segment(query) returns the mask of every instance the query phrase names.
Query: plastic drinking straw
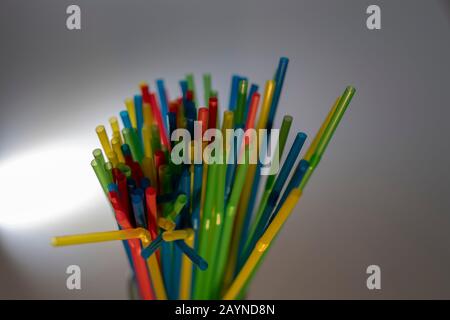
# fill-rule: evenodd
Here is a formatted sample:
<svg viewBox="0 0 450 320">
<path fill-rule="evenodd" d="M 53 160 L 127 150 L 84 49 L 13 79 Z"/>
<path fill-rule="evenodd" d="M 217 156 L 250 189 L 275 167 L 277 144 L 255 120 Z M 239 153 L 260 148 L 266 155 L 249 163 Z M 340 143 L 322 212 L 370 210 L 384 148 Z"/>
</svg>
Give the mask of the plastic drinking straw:
<svg viewBox="0 0 450 320">
<path fill-rule="evenodd" d="M 247 241 L 243 251 L 243 258 L 244 262 L 248 258 L 256 243 L 263 233 L 270 219 L 273 210 L 280 195 L 282 189 L 289 175 L 289 173 L 295 162 L 306 139 L 306 134 L 299 132 L 296 137 L 276 179 L 267 201 L 266 204 L 263 204 L 263 208 L 261 215 L 256 216 Z"/>
<path fill-rule="evenodd" d="M 157 223 L 160 228 L 165 230 L 170 231 L 174 230 L 176 227 L 176 226 L 175 222 L 172 221 L 162 217 L 159 217 L 157 221 L 158 221 Z"/>
<path fill-rule="evenodd" d="M 193 100 L 195 104 L 195 106 L 198 106 L 198 102 L 196 88 L 194 79 L 194 75 L 191 73 L 190 73 L 186 75 L 186 79 L 188 86 L 188 90 L 192 91 L 193 93 Z"/>
<path fill-rule="evenodd" d="M 267 123 L 267 129 L 272 129 L 273 124 L 276 112 L 281 94 L 286 73 L 289 61 L 289 59 L 285 57 L 281 57 L 279 63 L 278 68 L 276 74 L 276 80 L 275 78 L 276 84 L 275 91 L 273 96 L 272 105 L 270 109 L 269 115 Z"/>
<path fill-rule="evenodd" d="M 230 92 L 229 109 L 230 111 L 234 111 L 235 110 L 237 106 L 237 101 L 238 91 L 239 81 L 243 78 L 237 75 L 233 75 L 231 81 Z"/>
<path fill-rule="evenodd" d="M 118 159 L 116 153 L 113 151 L 107 154 L 108 161 L 109 160 L 111 163 L 113 168 L 116 168 L 118 164 Z"/>
<path fill-rule="evenodd" d="M 355 92 L 355 88 L 348 86 L 341 97 L 334 113 L 325 129 L 314 153 L 316 164 L 315 166 L 309 166 L 305 174 L 298 187 L 293 189 L 281 207 L 279 211 L 258 242 L 241 270 L 224 296 L 224 299 L 233 299 L 237 297 L 241 291 L 247 284 L 266 251 L 270 246 L 275 236 L 279 233 L 280 229 L 291 213 L 299 199 L 310 177 L 317 166 L 323 154 L 351 100 Z"/>
<path fill-rule="evenodd" d="M 104 166 L 105 171 L 106 173 L 108 184 L 108 185 L 113 182 L 112 168 L 112 164 L 110 162 L 106 162 Z"/>
<path fill-rule="evenodd" d="M 128 111 L 123 110 L 120 112 L 120 116 L 124 126 L 124 128 L 129 128 L 129 129 L 133 128 L 132 125 L 130 117 Z"/>
<path fill-rule="evenodd" d="M 163 122 L 164 122 L 162 116 L 160 109 L 157 102 L 156 97 L 154 93 L 150 93 L 150 102 L 152 109 L 152 114 L 156 123 L 157 123 L 159 129 L 161 141 L 165 148 L 170 151 L 172 149 L 171 148 Z"/>
<path fill-rule="evenodd" d="M 146 102 L 144 102 L 143 105 L 142 110 L 143 108 L 143 128 L 146 127 L 150 127 L 153 123 L 154 122 L 152 113 L 151 112 L 151 107 L 150 103 Z"/>
<path fill-rule="evenodd" d="M 144 145 L 144 158 L 142 161 L 142 167 L 144 171 L 144 174 L 151 180 L 153 184 L 156 184 L 157 179 L 156 178 L 156 171 L 154 163 L 152 144 L 151 127 L 146 125 L 142 128 L 143 143 Z"/>
<path fill-rule="evenodd" d="M 103 167 L 102 167 L 98 164 L 97 160 L 93 159 L 91 162 L 91 165 L 99 181 L 102 188 L 106 195 L 108 193 L 108 189 L 107 187 L 108 183 L 108 179 L 105 172 Z"/>
<path fill-rule="evenodd" d="M 223 154 L 224 149 L 221 147 L 222 155 L 222 161 L 217 164 L 216 175 L 216 187 L 215 208 L 214 212 L 215 216 L 211 222 L 213 224 L 212 229 L 211 240 L 208 258 L 211 267 L 206 272 L 206 278 L 204 292 L 202 298 L 215 298 L 219 293 L 219 284 L 213 282 L 215 277 L 215 269 L 218 253 L 219 243 L 221 238 L 223 226 L 225 203 L 225 191 L 226 165 Z M 224 130 L 226 123 L 224 122 L 221 129 Z M 223 143 L 221 143 L 222 147 Z"/>
<path fill-rule="evenodd" d="M 193 230 L 189 228 L 185 229 L 183 229 L 168 231 L 163 232 L 162 235 L 164 241 L 169 241 L 167 242 L 179 240 L 184 240 L 192 236 L 193 232 Z"/>
<path fill-rule="evenodd" d="M 251 100 L 253 96 L 254 93 L 258 92 L 259 86 L 255 84 L 252 84 L 251 86 L 247 97 L 245 110 L 244 115 L 244 119 L 247 119 L 249 109 L 250 109 Z"/>
<path fill-rule="evenodd" d="M 157 235 L 157 223 L 158 215 L 156 199 L 156 190 L 154 187 L 150 187 L 145 190 L 145 191 L 147 210 L 147 216 L 148 226 L 151 236 L 152 240 L 156 239 Z"/>
<path fill-rule="evenodd" d="M 107 154 L 112 151 L 111 148 L 108 136 L 107 135 L 105 128 L 103 125 L 100 125 L 96 127 L 96 132 L 97 134 L 105 154 Z"/>
<path fill-rule="evenodd" d="M 185 253 L 182 258 L 181 276 L 180 291 L 179 300 L 186 300 L 190 299 L 191 295 L 192 279 L 192 263 L 188 256 Z M 188 247 L 193 248 L 194 246 L 194 238 L 195 236 L 193 231 L 189 237 L 184 240 L 184 241 Z"/>
<path fill-rule="evenodd" d="M 93 155 L 95 160 L 97 161 L 98 165 L 104 168 L 105 163 L 105 159 L 101 149 L 97 148 L 93 150 L 92 155 Z"/>
<path fill-rule="evenodd" d="M 109 118 L 109 122 L 113 132 L 113 138 L 117 138 L 119 141 L 121 145 L 122 143 L 122 139 L 120 131 L 120 129 L 117 117 L 113 116 Z"/>
<path fill-rule="evenodd" d="M 246 79 L 242 79 L 239 83 L 238 90 L 237 102 L 237 106 L 235 114 L 235 123 L 236 127 L 243 127 L 244 125 L 244 115 L 246 103 L 248 83 Z"/>
<path fill-rule="evenodd" d="M 327 116 L 325 120 L 322 124 L 319 130 L 316 134 L 307 151 L 304 156 L 304 160 L 310 161 L 311 157 L 315 151 L 317 147 L 317 145 L 321 138 L 327 126 L 329 125 L 331 118 L 336 110 L 338 104 L 341 97 L 339 95 L 335 101 Z"/>
<path fill-rule="evenodd" d="M 140 254 L 141 248 L 139 241 L 135 240 L 129 240 L 130 250 L 132 256 L 133 264 L 135 267 L 136 277 L 140 293 L 143 299 L 153 299 L 155 298 L 154 294 L 152 290 L 152 286 L 150 281 L 145 260 L 141 258 Z M 114 191 L 109 193 L 110 200 L 115 212 L 117 222 L 119 223 L 120 228 L 125 229 L 131 228 L 131 225 L 124 212 L 118 200 L 118 196 L 114 194 Z"/>
<path fill-rule="evenodd" d="M 207 165 L 208 170 L 207 177 L 207 182 L 205 187 L 204 185 L 205 193 L 205 201 L 203 211 L 203 215 L 201 218 L 200 239 L 198 251 L 199 255 L 203 257 L 208 257 L 208 250 L 211 239 L 211 234 L 212 222 L 214 206 L 214 196 L 216 193 L 213 187 L 209 186 L 217 186 L 216 178 L 217 166 L 216 162 L 211 164 Z M 205 274 L 196 271 L 195 278 L 194 290 L 193 299 L 200 299 L 203 293 L 204 288 Z"/>
<path fill-rule="evenodd" d="M 131 199 L 134 215 L 136 222 L 137 227 L 139 227 L 146 228 L 147 224 L 145 220 L 145 216 L 143 200 L 142 196 L 143 192 L 141 189 L 137 189 L 132 193 L 131 194 Z"/>
<path fill-rule="evenodd" d="M 132 158 L 133 156 L 134 161 L 141 162 L 143 157 L 143 155 L 141 152 L 140 147 L 133 129 L 125 128 L 121 131 L 124 137 L 125 142 L 129 147 L 131 152 Z"/>
<path fill-rule="evenodd" d="M 209 113 L 208 126 L 206 127 L 211 128 L 215 128 L 217 127 L 217 123 L 218 105 L 218 101 L 216 97 L 211 97 L 208 103 Z"/>
<path fill-rule="evenodd" d="M 308 181 L 313 172 L 319 163 L 324 152 L 345 112 L 348 106 L 352 99 L 355 92 L 355 88 L 348 86 L 345 90 L 340 99 L 337 106 L 335 111 L 323 133 L 320 139 L 314 152 L 309 161 L 310 165 L 306 173 L 299 186 L 299 188 L 303 189 Z"/>
<path fill-rule="evenodd" d="M 134 103 L 136 116 L 137 134 L 140 140 L 141 142 L 142 140 L 142 132 L 141 132 L 144 122 L 143 109 L 143 105 L 142 96 L 140 95 L 135 95 L 134 98 Z"/>
<path fill-rule="evenodd" d="M 226 207 L 220 244 L 218 251 L 217 263 L 215 269 L 215 274 L 216 278 L 214 283 L 221 283 L 226 265 L 226 261 L 229 255 L 229 250 L 233 227 L 236 210 L 246 177 L 249 165 L 249 144 L 245 142 L 245 151 L 241 155 L 244 161 L 239 164 L 238 167 L 231 195 Z"/>
<path fill-rule="evenodd" d="M 178 248 L 201 270 L 203 271 L 207 269 L 208 267 L 208 263 L 200 256 L 189 246 L 182 240 L 176 240 L 175 243 Z M 183 281 L 183 280 L 184 279 L 180 280 Z"/>
<path fill-rule="evenodd" d="M 245 105 L 247 97 L 247 89 L 248 83 L 245 78 L 241 78 L 238 85 L 237 100 L 236 113 L 235 111 L 234 118 L 235 128 L 240 129 L 244 128 L 244 117 Z M 237 149 L 236 147 L 241 145 L 240 139 L 236 139 L 239 140 L 234 145 L 234 159 L 232 163 L 228 164 L 226 180 L 225 195 L 225 200 L 228 200 L 229 195 L 231 192 L 231 187 L 233 183 L 236 167 L 237 157 Z"/>
<path fill-rule="evenodd" d="M 161 146 L 160 133 L 159 128 L 157 124 L 153 124 L 151 127 L 151 146 L 153 153 L 156 153 L 157 151 L 162 149 Z"/>
<path fill-rule="evenodd" d="M 210 94 L 212 89 L 212 82 L 211 75 L 210 73 L 207 73 L 203 74 L 203 80 L 204 98 L 204 104 L 207 106 L 210 98 Z"/>
<path fill-rule="evenodd" d="M 279 201 L 278 205 L 277 206 L 270 219 L 269 224 L 270 224 L 278 213 L 281 208 L 282 205 L 292 190 L 299 185 L 301 181 L 309 166 L 309 162 L 307 160 L 303 159 L 302 159 L 298 164 L 288 184 L 283 193 L 283 195 Z"/>
<path fill-rule="evenodd" d="M 156 84 L 159 96 L 160 103 L 161 109 L 161 113 L 163 125 L 165 132 L 168 132 L 168 128 L 167 119 L 169 99 L 168 100 L 167 93 L 165 87 L 164 80 L 162 79 L 158 79 L 157 81 L 156 79 Z"/>
<path fill-rule="evenodd" d="M 150 236 L 145 229 L 141 228 L 137 228 L 133 229 L 129 229 L 110 231 L 88 233 L 53 237 L 51 241 L 52 245 L 57 247 L 62 246 L 67 246 L 83 244 L 103 242 L 121 240 L 138 239 L 142 239 Z M 150 238 L 147 239 L 150 241 Z"/>
<path fill-rule="evenodd" d="M 192 202 L 193 206 L 192 215 L 192 225 L 195 233 L 194 238 L 194 243 L 197 244 L 198 242 L 198 235 L 200 223 L 200 201 L 202 189 L 202 178 L 203 164 L 194 164 L 194 182 L 192 196 Z M 197 245 L 194 245 L 195 249 L 197 250 Z"/>
<path fill-rule="evenodd" d="M 56 237 L 52 238 L 52 246 L 63 246 L 103 242 L 108 241 L 123 240 L 138 239 L 142 240 L 144 246 L 147 246 L 150 242 L 150 236 L 146 230 L 142 228 L 137 228 L 133 229 L 128 229 L 116 231 L 111 231 L 90 233 L 66 236 Z M 148 266 L 153 282 L 153 284 L 157 298 L 161 300 L 167 299 L 160 271 L 159 266 L 154 256 L 151 256 L 148 261 Z"/>
<path fill-rule="evenodd" d="M 118 159 L 119 163 L 125 163 L 125 159 L 122 152 L 121 148 L 122 142 L 116 137 L 115 137 L 111 139 L 111 143 L 113 151 L 115 152 Z"/>
<path fill-rule="evenodd" d="M 125 104 L 129 118 L 131 126 L 131 127 L 136 129 L 137 128 L 137 124 L 135 107 L 133 99 L 129 98 L 125 99 Z M 127 127 L 129 127 L 125 125 L 125 121 L 123 126 Z M 121 115 L 122 118 L 122 112 L 120 115 Z M 122 120 L 123 122 L 123 117 Z"/>
</svg>

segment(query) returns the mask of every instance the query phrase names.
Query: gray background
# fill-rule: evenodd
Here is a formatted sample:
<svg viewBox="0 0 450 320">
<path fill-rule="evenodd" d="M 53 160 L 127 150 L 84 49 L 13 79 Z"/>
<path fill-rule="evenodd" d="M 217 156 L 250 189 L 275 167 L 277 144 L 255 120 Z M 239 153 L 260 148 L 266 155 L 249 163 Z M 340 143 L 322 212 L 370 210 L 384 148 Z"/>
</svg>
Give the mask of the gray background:
<svg viewBox="0 0 450 320">
<path fill-rule="evenodd" d="M 91 150 L 98 145 L 94 127 L 123 109 L 122 100 L 133 94 L 139 82 L 164 77 L 173 98 L 178 92 L 178 80 L 188 72 L 195 72 L 199 88 L 201 74 L 208 71 L 213 74 L 213 84 L 219 91 L 221 106 L 228 105 L 228 87 L 232 73 L 241 73 L 261 85 L 273 75 L 279 56 L 289 56 L 290 63 L 280 104 L 277 125 L 283 114 L 294 115 L 293 131 L 301 130 L 313 137 L 336 97 L 350 84 L 356 86 L 357 92 L 332 142 L 295 211 L 267 257 L 251 288 L 249 298 L 263 299 L 348 298 L 450 298 L 450 231 L 449 171 L 450 157 L 448 128 L 450 92 L 450 7 L 446 1 L 237 1 L 1 1 L 0 8 L 0 171 L 1 196 L 0 222 L 14 215 L 14 204 L 31 211 L 42 203 L 51 202 L 59 190 L 72 189 L 79 205 L 62 205 L 52 217 L 17 225 L 0 224 L 0 298 L 96 298 L 127 299 L 126 282 L 128 267 L 120 242 L 56 249 L 50 247 L 49 240 L 52 235 L 114 229 L 114 221 L 89 164 Z M 50 166 L 36 167 L 34 177 L 25 183 L 30 170 L 2 171 L 2 167 L 33 155 L 46 145 L 68 149 L 49 160 Z M 70 32 L 65 29 L 65 8 L 72 3 L 80 4 L 82 11 L 82 31 Z M 65 288 L 65 267 L 76 263 L 82 268 L 82 291 L 70 291 Z M 369 4 L 380 4 L 382 11 L 382 30 L 367 31 L 365 10 Z M 382 291 L 369 291 L 366 287 L 366 266 L 378 264 L 382 270 Z M 72 169 L 88 189 L 75 185 L 70 189 L 61 177 L 73 177 Z M 37 203 L 27 200 L 27 192 L 34 192 Z M 41 187 L 44 177 L 55 189 Z"/>
</svg>

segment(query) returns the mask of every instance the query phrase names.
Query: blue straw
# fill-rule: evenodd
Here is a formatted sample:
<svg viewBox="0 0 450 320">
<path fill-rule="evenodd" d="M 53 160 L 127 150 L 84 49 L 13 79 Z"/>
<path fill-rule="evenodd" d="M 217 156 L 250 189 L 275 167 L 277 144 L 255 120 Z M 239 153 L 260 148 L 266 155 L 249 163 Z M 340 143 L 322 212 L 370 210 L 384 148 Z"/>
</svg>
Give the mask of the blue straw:
<svg viewBox="0 0 450 320">
<path fill-rule="evenodd" d="M 120 112 L 120 116 L 122 120 L 123 124 L 123 125 L 125 128 L 132 129 L 131 121 L 129 117 L 128 111 L 124 110 L 123 110 Z"/>
<path fill-rule="evenodd" d="M 135 111 L 136 115 L 137 130 L 137 134 L 140 142 L 143 148 L 142 132 L 142 129 L 144 121 L 143 116 L 143 105 L 142 96 L 140 95 L 135 95 L 134 98 Z"/>
<path fill-rule="evenodd" d="M 175 243 L 180 250 L 189 257 L 189 258 L 192 262 L 194 264 L 201 270 L 206 270 L 208 267 L 208 263 L 201 257 L 196 253 L 196 251 L 187 245 L 184 240 L 176 240 Z"/>
<path fill-rule="evenodd" d="M 145 177 L 143 177 L 140 182 L 140 187 L 144 190 L 146 190 L 149 186 L 150 188 L 151 184 L 150 179 L 149 179 Z M 145 200 L 145 197 L 144 198 Z"/>
<path fill-rule="evenodd" d="M 299 132 L 296 136 L 295 140 L 278 175 L 276 179 L 265 208 L 263 212 L 259 221 L 254 221 L 257 223 L 254 234 L 249 236 L 251 237 L 247 243 L 249 244 L 244 248 L 243 261 L 246 261 L 252 250 L 263 233 L 270 219 L 273 210 L 277 202 L 283 186 L 287 179 L 289 175 L 289 173 L 295 162 L 306 139 L 306 134 Z"/>
<path fill-rule="evenodd" d="M 132 205 L 137 227 L 147 228 L 147 227 L 143 202 L 143 190 L 139 188 L 137 188 L 131 193 Z"/>
<path fill-rule="evenodd" d="M 238 75 L 233 75 L 232 78 L 231 83 L 231 87 L 229 105 L 229 109 L 230 111 L 234 111 L 235 110 L 237 106 L 238 88 L 240 80 L 244 79 L 244 78 Z"/>
<path fill-rule="evenodd" d="M 163 124 L 166 131 L 167 133 L 168 131 L 167 119 L 168 109 L 168 100 L 165 88 L 164 80 L 159 78 L 156 82 L 157 87 L 160 100 L 161 112 L 163 120 Z"/>
<path fill-rule="evenodd" d="M 309 166 L 309 162 L 307 160 L 303 159 L 298 163 L 293 175 L 290 180 L 288 185 L 285 189 L 281 198 L 278 204 L 269 221 L 269 226 L 278 213 L 282 205 L 285 201 L 289 194 L 295 187 L 299 185 L 301 181 Z"/>
<path fill-rule="evenodd" d="M 128 144 L 125 143 L 121 145 L 121 150 L 124 156 L 131 156 L 131 150 Z"/>
<path fill-rule="evenodd" d="M 188 82 L 185 80 L 180 80 L 179 82 L 182 93 L 183 103 L 184 107 L 186 105 L 187 97 L 188 86 Z"/>
<path fill-rule="evenodd" d="M 270 109 L 267 124 L 267 130 L 271 130 L 273 125 L 274 119 L 278 105 L 279 99 L 281 94 L 286 73 L 289 61 L 289 59 L 285 57 L 281 57 L 279 63 L 278 68 L 275 76 L 276 76 L 275 82 L 276 82 L 274 94 L 272 100 L 271 108 Z"/>
<path fill-rule="evenodd" d="M 149 246 L 148 246 L 142 250 L 141 251 L 141 256 L 146 259 L 148 259 L 156 250 L 162 246 L 164 242 L 162 237 L 162 233 L 160 233 L 150 244 Z"/>
<path fill-rule="evenodd" d="M 167 294 L 170 299 L 174 299 L 172 283 L 172 259 L 173 247 L 173 243 L 169 242 L 162 241 L 161 246 L 161 258 L 162 270 L 164 281 L 166 285 Z"/>
</svg>

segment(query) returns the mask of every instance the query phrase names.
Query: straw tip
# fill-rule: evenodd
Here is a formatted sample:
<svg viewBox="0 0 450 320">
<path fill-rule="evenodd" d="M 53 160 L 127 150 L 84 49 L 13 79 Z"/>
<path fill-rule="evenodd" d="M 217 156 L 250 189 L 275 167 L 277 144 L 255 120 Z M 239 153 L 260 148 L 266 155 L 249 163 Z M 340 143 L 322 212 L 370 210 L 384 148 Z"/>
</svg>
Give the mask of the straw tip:
<svg viewBox="0 0 450 320">
<path fill-rule="evenodd" d="M 58 244 L 58 240 L 57 237 L 52 237 L 51 240 L 51 244 L 53 247 L 57 247 L 59 243 Z"/>
</svg>

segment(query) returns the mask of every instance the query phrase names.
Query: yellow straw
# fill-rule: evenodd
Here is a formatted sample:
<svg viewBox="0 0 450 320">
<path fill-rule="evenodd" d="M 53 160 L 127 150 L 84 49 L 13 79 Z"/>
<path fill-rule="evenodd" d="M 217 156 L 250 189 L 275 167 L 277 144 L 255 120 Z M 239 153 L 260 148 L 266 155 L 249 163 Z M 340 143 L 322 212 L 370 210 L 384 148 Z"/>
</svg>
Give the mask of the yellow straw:
<svg viewBox="0 0 450 320">
<path fill-rule="evenodd" d="M 125 100 L 126 109 L 127 109 L 132 126 L 132 127 L 136 129 L 137 127 L 136 115 L 134 102 L 133 99 L 129 98 Z"/>
<path fill-rule="evenodd" d="M 112 149 L 115 153 L 120 164 L 121 163 L 125 163 L 125 159 L 121 149 L 121 146 L 122 144 L 118 137 L 114 137 L 111 141 Z"/>
<path fill-rule="evenodd" d="M 113 132 L 113 138 L 115 138 L 119 139 L 120 145 L 124 144 L 121 136 L 120 129 L 117 117 L 113 116 L 109 118 L 109 122 Z"/>
<path fill-rule="evenodd" d="M 105 154 L 107 154 L 111 152 L 112 151 L 108 137 L 104 126 L 102 125 L 100 125 L 96 127 L 96 132 L 97 134 L 103 149 Z"/>
<path fill-rule="evenodd" d="M 184 240 L 192 236 L 193 232 L 193 229 L 181 229 L 183 230 L 179 230 L 165 231 L 162 235 L 164 241 L 169 241 Z"/>
<path fill-rule="evenodd" d="M 115 168 L 117 167 L 119 162 L 118 163 L 118 159 L 116 153 L 113 151 L 112 151 L 106 155 L 108 159 L 111 163 L 114 169 Z"/>
<path fill-rule="evenodd" d="M 149 104 L 145 102 L 143 104 L 143 111 L 144 125 L 147 126 L 151 127 L 151 126 L 153 123 L 153 116 L 151 112 L 151 109 L 150 104 Z"/>
<path fill-rule="evenodd" d="M 251 254 L 239 273 L 223 297 L 224 300 L 235 300 L 247 282 L 249 278 L 267 249 L 269 248 L 271 243 L 280 230 L 281 228 L 292 212 L 302 193 L 301 189 L 293 189 L 280 209 L 279 213 L 277 214 L 272 222 L 257 243 Z"/>
<path fill-rule="evenodd" d="M 143 228 L 138 228 L 134 229 L 130 229 L 114 231 L 98 232 L 75 235 L 52 237 L 52 246 L 63 246 L 84 244 L 120 240 L 140 239 L 145 249 L 151 242 L 151 237 L 149 232 Z M 156 256 L 157 255 L 151 255 L 147 261 L 147 265 L 149 270 L 157 299 L 162 300 L 167 300 L 167 297 L 160 269 Z"/>
<path fill-rule="evenodd" d="M 248 206 L 252 188 L 254 179 L 256 173 L 257 165 L 255 164 L 250 164 L 248 170 L 246 180 L 250 183 L 246 183 L 243 188 L 242 193 L 237 212 L 234 231 L 233 232 L 233 237 L 237 239 L 241 235 L 244 221 Z M 275 88 L 275 80 L 267 80 L 259 118 L 256 127 L 257 133 L 261 129 L 265 129 L 267 122 L 269 113 Z M 224 286 L 226 287 L 232 280 L 236 263 L 239 246 L 239 241 L 233 241 L 230 250 L 230 254 L 225 273 L 224 280 Z M 261 142 L 259 140 L 259 148 L 253 148 L 253 152 L 258 152 Z"/>
<path fill-rule="evenodd" d="M 328 126 L 333 115 L 338 105 L 339 101 L 341 97 L 338 97 L 335 102 L 333 106 L 330 110 L 325 120 L 322 124 L 320 128 L 310 145 L 304 157 L 305 160 L 310 161 L 311 157 L 314 153 L 316 149 L 317 145 L 321 138 L 323 134 L 323 133 Z"/>
</svg>

